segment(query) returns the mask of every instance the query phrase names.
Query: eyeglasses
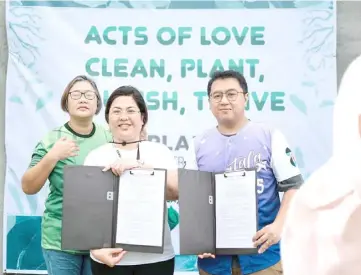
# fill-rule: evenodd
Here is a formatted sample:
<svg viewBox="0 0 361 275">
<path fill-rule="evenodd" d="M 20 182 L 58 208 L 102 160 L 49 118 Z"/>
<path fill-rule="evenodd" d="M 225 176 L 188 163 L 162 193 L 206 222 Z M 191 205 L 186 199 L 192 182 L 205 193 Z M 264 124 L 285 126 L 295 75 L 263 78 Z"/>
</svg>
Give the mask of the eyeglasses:
<svg viewBox="0 0 361 275">
<path fill-rule="evenodd" d="M 235 90 L 229 90 L 225 92 L 215 92 L 210 95 L 211 100 L 216 103 L 219 103 L 222 99 L 224 94 L 225 95 L 228 100 L 229 101 L 235 101 L 237 98 L 239 93 L 243 93 L 244 92 L 239 92 Z"/>
<path fill-rule="evenodd" d="M 126 110 L 118 109 L 114 109 L 111 113 L 117 116 L 120 116 L 125 113 L 126 115 L 130 116 L 134 115 L 138 113 L 140 113 L 140 111 L 135 109 L 124 109 Z"/>
<path fill-rule="evenodd" d="M 96 96 L 96 93 L 93 91 L 80 91 L 76 90 L 76 91 L 69 92 L 70 97 L 75 100 L 79 100 L 82 96 L 83 94 L 85 98 L 89 100 L 93 100 Z"/>
</svg>

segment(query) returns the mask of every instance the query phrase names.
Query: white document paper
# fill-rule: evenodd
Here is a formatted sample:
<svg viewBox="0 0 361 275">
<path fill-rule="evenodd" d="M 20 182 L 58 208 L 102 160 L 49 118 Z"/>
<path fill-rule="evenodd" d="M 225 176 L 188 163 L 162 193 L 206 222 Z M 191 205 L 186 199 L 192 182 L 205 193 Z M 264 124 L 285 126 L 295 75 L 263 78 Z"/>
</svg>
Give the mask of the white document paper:
<svg viewBox="0 0 361 275">
<path fill-rule="evenodd" d="M 216 248 L 254 248 L 252 239 L 257 231 L 257 215 L 256 192 L 256 171 L 244 171 L 238 172 L 227 173 L 225 178 L 224 174 L 220 174 L 216 175 L 216 190 L 215 194 L 216 200 Z"/>
<path fill-rule="evenodd" d="M 118 207 L 117 217 L 116 244 L 123 244 L 147 246 L 162 246 L 163 238 L 163 234 L 165 203 L 165 189 L 166 179 L 164 170 L 154 170 L 155 175 L 150 175 L 153 171 L 145 170 L 133 170 L 131 175 L 130 170 L 121 175 L 119 182 Z"/>
</svg>

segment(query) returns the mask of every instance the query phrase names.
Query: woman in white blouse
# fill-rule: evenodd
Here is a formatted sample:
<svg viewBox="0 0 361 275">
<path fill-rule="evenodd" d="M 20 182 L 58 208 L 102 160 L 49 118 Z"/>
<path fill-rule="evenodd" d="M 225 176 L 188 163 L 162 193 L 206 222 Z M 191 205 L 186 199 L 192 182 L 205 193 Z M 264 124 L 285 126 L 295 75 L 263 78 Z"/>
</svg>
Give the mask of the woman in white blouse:
<svg viewBox="0 0 361 275">
<path fill-rule="evenodd" d="M 141 134 L 148 120 L 148 113 L 146 104 L 141 94 L 136 88 L 129 86 L 123 86 L 118 88 L 112 93 L 107 102 L 105 113 L 105 117 L 113 137 L 113 143 L 106 144 L 90 152 L 85 161 L 85 165 L 102 166 L 106 168 L 103 170 L 111 169 L 115 174 L 119 175 L 125 170 L 142 167 L 162 168 L 167 169 L 167 189 L 166 200 L 176 200 L 178 196 L 177 171 L 178 168 L 172 153 L 167 146 L 159 143 L 147 141 L 141 141 Z M 157 274 L 166 275 L 170 275 L 174 274 L 174 260 L 175 254 L 172 246 L 170 229 L 166 218 L 165 220 L 164 247 L 163 254 L 130 252 L 126 252 L 121 249 L 100 249 L 91 251 L 92 265 L 92 269 L 93 275 L 105 275 L 109 274 L 124 275 L 152 275 Z"/>
</svg>

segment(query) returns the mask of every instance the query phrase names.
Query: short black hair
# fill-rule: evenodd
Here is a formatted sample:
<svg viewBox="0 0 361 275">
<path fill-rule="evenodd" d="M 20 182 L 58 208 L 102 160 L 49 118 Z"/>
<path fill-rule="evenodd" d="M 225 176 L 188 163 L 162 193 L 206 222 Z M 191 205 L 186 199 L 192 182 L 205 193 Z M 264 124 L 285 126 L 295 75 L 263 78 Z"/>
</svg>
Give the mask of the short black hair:
<svg viewBox="0 0 361 275">
<path fill-rule="evenodd" d="M 221 79 L 233 78 L 236 79 L 239 83 L 244 93 L 247 94 L 248 92 L 248 86 L 246 80 L 242 74 L 234 70 L 228 70 L 224 71 L 215 71 L 208 82 L 207 89 L 208 96 L 210 96 L 211 89 L 212 85 L 216 80 Z"/>
<path fill-rule="evenodd" d="M 106 104 L 105 115 L 106 122 L 109 123 L 109 114 L 111 106 L 116 98 L 120 97 L 121 96 L 130 96 L 133 98 L 143 117 L 143 127 L 147 124 L 148 120 L 148 110 L 144 99 L 142 95 L 138 89 L 132 86 L 121 86 L 114 90 L 110 96 Z"/>
</svg>

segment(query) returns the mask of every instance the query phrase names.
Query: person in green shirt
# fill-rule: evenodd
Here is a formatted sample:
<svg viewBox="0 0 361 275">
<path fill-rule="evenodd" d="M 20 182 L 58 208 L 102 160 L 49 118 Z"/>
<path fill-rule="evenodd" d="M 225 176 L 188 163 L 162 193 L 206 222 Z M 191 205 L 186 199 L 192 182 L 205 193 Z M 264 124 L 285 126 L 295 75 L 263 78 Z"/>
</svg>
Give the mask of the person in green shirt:
<svg viewBox="0 0 361 275">
<path fill-rule="evenodd" d="M 45 204 L 45 209 L 42 221 L 42 228 L 41 245 L 43 250 L 43 254 L 49 275 L 91 275 L 91 271 L 89 251 L 65 251 L 61 249 L 61 235 L 62 215 L 63 193 L 63 169 L 65 165 L 82 165 L 87 154 L 94 149 L 111 141 L 112 137 L 108 130 L 93 122 L 94 116 L 99 113 L 102 107 L 102 101 L 96 83 L 85 76 L 77 76 L 67 85 L 61 99 L 61 106 L 63 110 L 69 114 L 69 121 L 63 125 L 50 131 L 36 146 L 32 155 L 29 168 L 22 177 L 22 189 L 27 194 L 36 194 L 41 190 L 47 180 L 49 180 L 49 187 L 50 191 Z"/>
</svg>

